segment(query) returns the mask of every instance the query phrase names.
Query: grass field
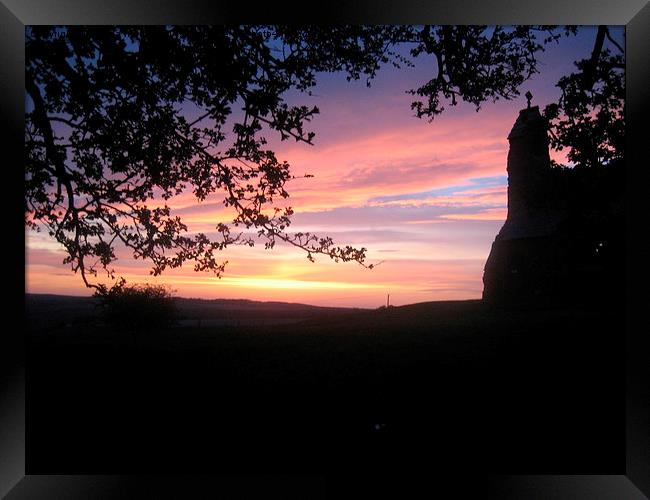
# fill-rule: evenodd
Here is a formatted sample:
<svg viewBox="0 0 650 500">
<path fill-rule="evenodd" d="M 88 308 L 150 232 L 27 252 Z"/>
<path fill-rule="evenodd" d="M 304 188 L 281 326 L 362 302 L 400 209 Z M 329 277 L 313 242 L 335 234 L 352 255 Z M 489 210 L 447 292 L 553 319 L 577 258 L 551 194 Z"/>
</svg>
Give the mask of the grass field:
<svg viewBox="0 0 650 500">
<path fill-rule="evenodd" d="M 115 332 L 88 319 L 83 321 L 33 322 L 29 337 L 27 373 L 28 451 L 34 472 L 125 473 L 136 470 L 199 472 L 203 471 L 312 472 L 331 468 L 348 471 L 380 467 L 475 467 L 490 470 L 562 472 L 562 465 L 584 464 L 585 473 L 609 472 L 620 466 L 623 427 L 624 329 L 621 313 L 611 307 L 495 307 L 476 301 L 425 303 L 379 310 L 325 311 L 296 323 L 238 326 L 176 327 L 154 332 Z M 612 435 L 611 429 L 621 428 L 621 436 Z"/>
</svg>

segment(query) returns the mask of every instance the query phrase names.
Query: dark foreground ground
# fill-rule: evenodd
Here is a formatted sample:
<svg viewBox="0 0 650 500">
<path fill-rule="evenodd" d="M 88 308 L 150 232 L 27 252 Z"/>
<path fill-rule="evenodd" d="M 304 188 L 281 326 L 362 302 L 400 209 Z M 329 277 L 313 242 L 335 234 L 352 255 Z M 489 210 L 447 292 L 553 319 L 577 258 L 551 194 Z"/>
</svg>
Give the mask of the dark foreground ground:
<svg viewBox="0 0 650 500">
<path fill-rule="evenodd" d="M 624 472 L 624 327 L 622 315 L 615 307 L 525 308 L 491 307 L 479 301 L 425 303 L 388 309 L 340 314 L 326 312 L 293 324 L 184 326 L 156 332 L 116 332 L 91 322 L 31 322 L 27 355 L 27 471 L 31 474 L 80 473 L 280 473 L 411 469 L 550 474 Z"/>
</svg>

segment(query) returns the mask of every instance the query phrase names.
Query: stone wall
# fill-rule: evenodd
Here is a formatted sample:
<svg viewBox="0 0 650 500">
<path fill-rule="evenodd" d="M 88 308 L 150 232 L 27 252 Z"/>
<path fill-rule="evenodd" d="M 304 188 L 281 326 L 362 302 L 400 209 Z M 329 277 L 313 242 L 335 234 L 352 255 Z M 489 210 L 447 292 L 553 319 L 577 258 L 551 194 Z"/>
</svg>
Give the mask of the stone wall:
<svg viewBox="0 0 650 500">
<path fill-rule="evenodd" d="M 521 110 L 508 138 L 510 145 L 507 164 L 508 182 L 508 212 L 506 221 L 495 239 L 485 266 L 483 298 L 487 300 L 501 300 L 514 301 L 546 297 L 554 293 L 562 281 L 566 279 L 567 243 L 560 233 L 560 228 L 567 215 L 555 193 L 548 148 L 547 124 L 536 106 Z"/>
</svg>

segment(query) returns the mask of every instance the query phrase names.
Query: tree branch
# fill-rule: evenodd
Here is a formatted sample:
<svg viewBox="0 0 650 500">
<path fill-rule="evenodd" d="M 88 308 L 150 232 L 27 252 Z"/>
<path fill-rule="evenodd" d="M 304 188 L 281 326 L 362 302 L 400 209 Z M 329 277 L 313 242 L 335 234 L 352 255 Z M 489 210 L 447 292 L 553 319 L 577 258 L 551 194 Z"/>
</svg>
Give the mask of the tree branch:
<svg viewBox="0 0 650 500">
<path fill-rule="evenodd" d="M 620 44 L 615 41 L 611 35 L 608 27 L 606 27 L 606 36 L 607 38 L 612 44 L 618 48 L 621 53 L 625 53 L 624 49 L 623 48 Z"/>
</svg>

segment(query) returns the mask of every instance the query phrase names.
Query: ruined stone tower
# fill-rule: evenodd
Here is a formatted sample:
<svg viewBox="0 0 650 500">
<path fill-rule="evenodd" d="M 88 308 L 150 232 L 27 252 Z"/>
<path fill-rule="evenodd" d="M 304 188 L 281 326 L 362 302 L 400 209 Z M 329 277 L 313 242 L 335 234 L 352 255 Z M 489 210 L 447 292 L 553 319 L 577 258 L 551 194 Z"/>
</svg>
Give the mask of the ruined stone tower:
<svg viewBox="0 0 650 500">
<path fill-rule="evenodd" d="M 554 203 L 552 175 L 548 147 L 547 122 L 540 114 L 538 106 L 522 109 L 508 137 L 510 145 L 507 162 L 508 184 L 508 212 L 506 221 L 495 239 L 485 266 L 483 299 L 488 300 L 518 301 L 551 295 L 562 280 L 564 261 L 563 257 L 564 247 L 558 235 L 558 225 L 564 218 L 563 210 Z"/>
</svg>

